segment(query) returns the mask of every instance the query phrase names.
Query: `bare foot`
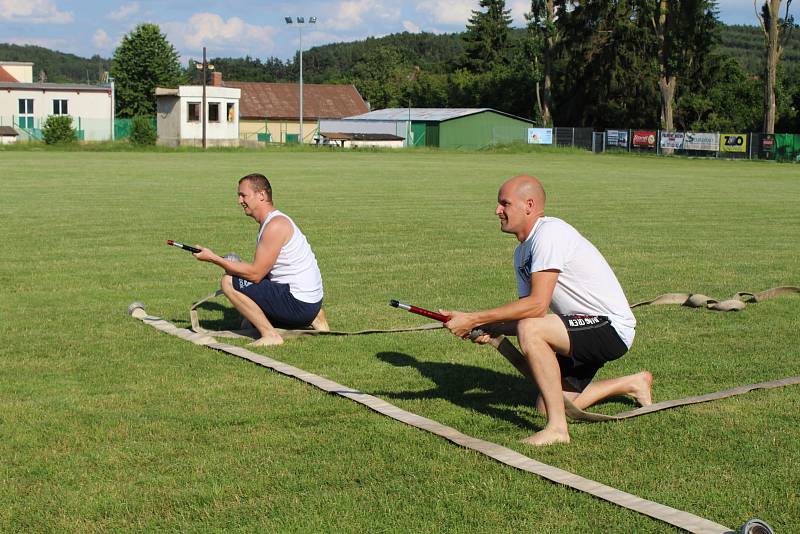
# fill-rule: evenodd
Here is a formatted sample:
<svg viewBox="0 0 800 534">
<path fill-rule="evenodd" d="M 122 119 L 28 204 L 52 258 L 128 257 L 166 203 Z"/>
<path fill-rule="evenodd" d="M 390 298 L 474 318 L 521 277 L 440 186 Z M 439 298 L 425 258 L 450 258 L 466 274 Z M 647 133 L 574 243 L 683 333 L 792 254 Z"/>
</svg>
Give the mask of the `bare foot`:
<svg viewBox="0 0 800 534">
<path fill-rule="evenodd" d="M 318 331 L 325 332 L 329 332 L 330 328 L 326 319 L 325 314 L 323 309 L 320 309 L 318 314 L 311 324 L 312 328 Z"/>
<path fill-rule="evenodd" d="M 652 404 L 651 389 L 653 378 L 651 373 L 645 370 L 635 375 L 635 380 L 630 394 L 640 406 L 647 406 Z"/>
<path fill-rule="evenodd" d="M 522 440 L 522 442 L 535 446 L 543 446 L 561 443 L 570 443 L 570 437 L 568 431 L 559 431 L 545 427 L 544 429 L 529 437 Z"/>
<path fill-rule="evenodd" d="M 270 346 L 274 346 L 283 344 L 284 342 L 283 338 L 279 334 L 275 333 L 270 335 L 263 336 L 255 341 L 247 345 L 253 347 Z"/>
</svg>

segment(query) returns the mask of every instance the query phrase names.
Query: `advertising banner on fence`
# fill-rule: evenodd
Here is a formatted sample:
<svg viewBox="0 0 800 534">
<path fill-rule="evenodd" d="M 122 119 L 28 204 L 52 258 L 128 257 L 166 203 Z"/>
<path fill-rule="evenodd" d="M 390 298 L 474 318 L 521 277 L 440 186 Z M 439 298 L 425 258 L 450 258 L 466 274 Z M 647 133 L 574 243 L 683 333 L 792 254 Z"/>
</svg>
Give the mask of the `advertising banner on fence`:
<svg viewBox="0 0 800 534">
<path fill-rule="evenodd" d="M 606 130 L 606 146 L 609 147 L 628 148 L 628 130 Z"/>
<path fill-rule="evenodd" d="M 719 147 L 719 134 L 715 133 L 708 133 L 686 132 L 685 136 L 683 149 L 689 150 L 717 151 Z"/>
<path fill-rule="evenodd" d="M 662 131 L 660 139 L 660 148 L 678 149 L 682 149 L 684 144 L 684 132 L 670 132 Z"/>
<path fill-rule="evenodd" d="M 633 131 L 633 140 L 632 144 L 634 147 L 647 148 L 654 148 L 656 145 L 656 131 Z"/>
<path fill-rule="evenodd" d="M 528 128 L 528 144 L 538 144 L 551 145 L 553 142 L 553 128 Z"/>
<path fill-rule="evenodd" d="M 747 151 L 747 134 L 720 134 L 720 139 L 719 148 L 720 152 L 728 152 L 743 153 Z"/>
</svg>

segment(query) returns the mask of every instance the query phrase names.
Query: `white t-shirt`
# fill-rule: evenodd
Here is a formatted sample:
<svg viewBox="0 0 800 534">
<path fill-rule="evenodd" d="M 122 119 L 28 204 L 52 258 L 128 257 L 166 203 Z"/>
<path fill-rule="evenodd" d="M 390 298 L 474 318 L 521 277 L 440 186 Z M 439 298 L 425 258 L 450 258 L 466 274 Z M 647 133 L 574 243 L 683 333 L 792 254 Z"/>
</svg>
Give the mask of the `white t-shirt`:
<svg viewBox="0 0 800 534">
<path fill-rule="evenodd" d="M 560 271 L 549 308 L 558 315 L 574 315 L 578 314 L 607 316 L 622 340 L 630 348 L 634 339 L 636 322 L 620 284 L 607 262 L 597 248 L 565 221 L 552 217 L 541 217 L 534 226 L 526 240 L 517 247 L 514 254 L 514 263 L 518 286 L 518 294 L 520 298 L 531 294 L 531 273 L 552 269 Z"/>
<path fill-rule="evenodd" d="M 282 247 L 274 264 L 267 276 L 270 281 L 289 285 L 290 293 L 298 300 L 308 303 L 316 303 L 322 300 L 323 296 L 322 277 L 314 254 L 305 236 L 290 218 L 278 210 L 272 210 L 261 225 L 257 240 L 258 244 L 268 223 L 276 216 L 281 216 L 286 218 L 292 226 L 293 232 L 289 241 Z"/>
</svg>

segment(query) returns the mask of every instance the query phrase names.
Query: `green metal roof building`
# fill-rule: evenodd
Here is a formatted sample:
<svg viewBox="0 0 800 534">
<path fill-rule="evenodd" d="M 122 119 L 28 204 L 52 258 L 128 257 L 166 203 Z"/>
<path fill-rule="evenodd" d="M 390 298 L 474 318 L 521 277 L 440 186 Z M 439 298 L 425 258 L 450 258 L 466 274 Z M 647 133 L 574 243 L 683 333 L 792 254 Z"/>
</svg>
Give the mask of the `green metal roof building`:
<svg viewBox="0 0 800 534">
<path fill-rule="evenodd" d="M 475 149 L 493 145 L 517 142 L 527 143 L 527 129 L 533 126 L 532 122 L 526 119 L 488 108 L 389 108 L 343 119 L 347 121 L 361 121 L 404 122 L 402 129 L 407 132 L 407 144 L 415 146 L 432 146 L 444 148 L 462 148 Z"/>
</svg>

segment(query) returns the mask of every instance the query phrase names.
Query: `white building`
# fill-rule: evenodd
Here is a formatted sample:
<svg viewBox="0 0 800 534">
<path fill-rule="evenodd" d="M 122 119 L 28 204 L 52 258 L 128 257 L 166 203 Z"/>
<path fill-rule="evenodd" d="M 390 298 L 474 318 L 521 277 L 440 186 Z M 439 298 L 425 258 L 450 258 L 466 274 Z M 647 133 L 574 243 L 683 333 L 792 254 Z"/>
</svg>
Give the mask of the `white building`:
<svg viewBox="0 0 800 534">
<path fill-rule="evenodd" d="M 187 145 L 192 146 L 202 146 L 203 132 L 203 116 L 201 112 L 203 99 L 203 86 L 181 86 L 176 89 L 156 88 L 158 144 L 173 146 Z M 206 146 L 239 146 L 239 104 L 241 89 L 208 85 L 206 89 L 206 112 L 205 116 L 206 128 Z"/>
<path fill-rule="evenodd" d="M 113 136 L 114 117 L 113 106 L 113 88 L 109 85 L 93 85 L 71 84 L 37 83 L 32 82 L 33 63 L 11 62 L 0 62 L 0 126 L 9 126 L 18 130 L 20 140 L 40 139 L 42 126 L 49 115 L 70 115 L 73 119 L 73 128 L 77 130 L 79 139 L 90 141 L 112 140 Z"/>
</svg>

